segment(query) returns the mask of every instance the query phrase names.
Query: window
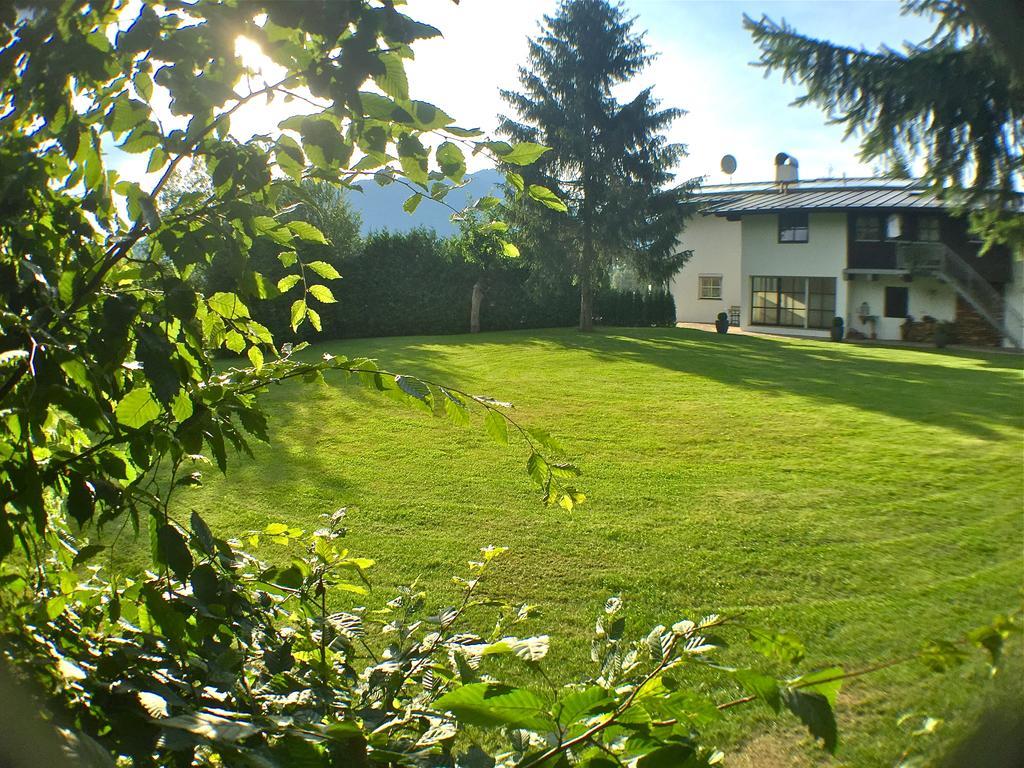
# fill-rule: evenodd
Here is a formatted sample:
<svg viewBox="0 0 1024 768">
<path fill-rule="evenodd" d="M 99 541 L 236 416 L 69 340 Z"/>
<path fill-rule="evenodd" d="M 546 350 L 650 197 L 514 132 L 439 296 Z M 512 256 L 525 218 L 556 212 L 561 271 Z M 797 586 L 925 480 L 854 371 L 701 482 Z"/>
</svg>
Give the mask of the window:
<svg viewBox="0 0 1024 768">
<path fill-rule="evenodd" d="M 835 316 L 836 296 L 836 280 L 832 278 L 808 278 L 808 328 L 831 328 Z"/>
<path fill-rule="evenodd" d="M 809 239 L 808 213 L 804 212 L 779 213 L 778 220 L 778 243 L 807 243 Z"/>
<path fill-rule="evenodd" d="M 906 318 L 908 314 L 909 289 L 907 287 L 895 286 L 885 288 L 884 307 L 884 316 L 888 318 Z"/>
<path fill-rule="evenodd" d="M 699 299 L 704 299 L 721 300 L 722 296 L 722 275 L 699 275 Z"/>
<path fill-rule="evenodd" d="M 882 238 L 882 224 L 880 216 L 866 215 L 857 215 L 855 227 L 855 239 L 858 241 L 880 241 Z"/>
<path fill-rule="evenodd" d="M 940 242 L 940 228 L 938 216 L 923 216 L 919 218 L 917 223 L 918 227 L 918 240 L 926 242 Z"/>
<path fill-rule="evenodd" d="M 901 239 L 903 232 L 903 218 L 901 214 L 890 214 L 886 219 L 886 240 L 892 240 Z"/>
<path fill-rule="evenodd" d="M 836 278 L 778 277 L 752 277 L 751 324 L 807 328 L 830 328 L 835 314 L 836 292 Z"/>
</svg>

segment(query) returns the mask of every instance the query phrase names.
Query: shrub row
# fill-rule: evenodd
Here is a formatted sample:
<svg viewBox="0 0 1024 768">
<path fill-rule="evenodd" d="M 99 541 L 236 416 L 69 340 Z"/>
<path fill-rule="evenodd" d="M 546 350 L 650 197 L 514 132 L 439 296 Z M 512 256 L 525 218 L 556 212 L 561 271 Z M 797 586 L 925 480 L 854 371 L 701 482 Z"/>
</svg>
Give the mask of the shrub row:
<svg viewBox="0 0 1024 768">
<path fill-rule="evenodd" d="M 468 333 L 472 288 L 481 273 L 478 265 L 467 261 L 432 231 L 419 230 L 408 233 L 373 233 L 352 253 L 341 259 L 321 252 L 309 257 L 331 261 L 343 278 L 330 284 L 337 303 L 314 305 L 322 318 L 323 332 L 317 335 L 307 328 L 304 337 L 319 339 Z M 483 272 L 484 297 L 481 309 L 481 330 L 503 330 L 574 326 L 579 320 L 579 290 L 567 280 L 541 280 L 521 261 L 502 261 Z M 595 318 L 598 324 L 624 326 L 672 325 L 675 321 L 675 306 L 667 291 L 627 292 L 606 289 L 595 296 Z M 254 309 L 258 320 L 268 326 L 276 338 L 294 338 L 289 326 L 290 303 L 299 295 L 297 288 L 280 298 L 259 303 Z M 273 265 L 264 261 L 263 270 L 273 277 Z"/>
</svg>

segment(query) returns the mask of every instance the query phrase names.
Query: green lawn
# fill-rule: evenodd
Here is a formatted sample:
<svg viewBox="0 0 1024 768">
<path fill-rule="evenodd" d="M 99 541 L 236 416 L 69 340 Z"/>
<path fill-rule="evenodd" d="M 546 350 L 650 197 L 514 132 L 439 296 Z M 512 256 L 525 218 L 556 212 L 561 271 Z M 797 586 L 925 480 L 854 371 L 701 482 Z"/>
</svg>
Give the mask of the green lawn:
<svg viewBox="0 0 1024 768">
<path fill-rule="evenodd" d="M 381 588 L 418 578 L 440 592 L 482 545 L 497 544 L 513 548 L 497 577 L 501 590 L 544 609 L 532 629 L 554 635 L 553 654 L 568 679 L 587 665 L 594 616 L 609 594 L 624 595 L 635 631 L 704 612 L 743 613 L 756 622 L 801 636 L 809 647 L 809 667 L 839 662 L 851 669 L 903 654 L 930 637 L 953 637 L 1019 602 L 1023 563 L 1022 357 L 858 346 L 713 334 L 676 329 L 608 330 L 584 335 L 571 330 L 335 342 L 316 350 L 375 357 L 385 366 L 515 402 L 517 419 L 557 435 L 580 461 L 588 503 L 572 513 L 543 507 L 524 473 L 522 447 L 500 448 L 479 429 L 459 428 L 351 386 L 281 385 L 266 397 L 275 441 L 224 479 L 210 476 L 205 487 L 181 497 L 182 509 L 196 508 L 221 532 L 240 532 L 280 520 L 311 528 L 322 512 L 350 505 L 351 547 L 378 560 L 374 580 Z M 910 666 L 850 682 L 840 697 L 842 744 L 836 765 L 891 765 L 913 740 L 936 752 L 971 732 L 978 710 L 996 693 L 1020 698 L 1019 675 L 991 683 L 977 667 L 936 677 Z M 790 722 L 776 727 L 755 708 L 740 716 L 761 735 L 744 745 L 737 766 L 823 761 Z M 908 710 L 945 719 L 936 739 L 914 739 L 895 720 Z M 719 735 L 735 742 L 741 726 L 732 725 Z"/>
</svg>

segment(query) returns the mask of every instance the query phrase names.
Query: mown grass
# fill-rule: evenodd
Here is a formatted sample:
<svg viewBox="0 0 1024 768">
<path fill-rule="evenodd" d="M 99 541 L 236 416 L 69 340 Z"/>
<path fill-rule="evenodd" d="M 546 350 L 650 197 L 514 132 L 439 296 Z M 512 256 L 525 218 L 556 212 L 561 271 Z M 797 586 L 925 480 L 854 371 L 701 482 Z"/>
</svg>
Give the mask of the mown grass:
<svg viewBox="0 0 1024 768">
<path fill-rule="evenodd" d="M 461 429 L 349 385 L 281 385 L 265 396 L 275 442 L 258 448 L 256 461 L 239 461 L 226 478 L 209 476 L 204 488 L 181 496 L 181 510 L 196 508 L 222 533 L 238 533 L 280 520 L 311 528 L 320 513 L 351 505 L 351 548 L 376 559 L 376 595 L 417 578 L 443 601 L 451 576 L 488 543 L 512 549 L 494 582 L 498 591 L 543 608 L 531 629 L 552 633 L 555 674 L 569 680 L 586 668 L 594 617 L 609 594 L 623 595 L 634 631 L 709 611 L 744 614 L 747 620 L 797 635 L 809 646 L 807 667 L 840 663 L 851 669 L 903 655 L 930 637 L 953 638 L 1020 601 L 1023 539 L 1021 357 L 842 345 L 824 342 L 716 335 L 678 329 L 606 330 L 589 335 L 569 330 L 325 343 L 317 351 L 376 357 L 382 365 L 515 402 L 517 420 L 546 429 L 568 445 L 586 473 L 580 482 L 590 501 L 572 513 L 543 507 L 523 471 L 524 452 L 491 443 L 481 428 Z M 855 680 L 840 697 L 842 744 L 837 765 L 892 765 L 912 743 L 937 756 L 971 734 L 987 700 L 997 695 L 1021 701 L 1019 666 L 993 684 L 978 665 L 935 676 L 912 664 Z M 744 749 L 741 759 L 752 765 L 828 762 L 808 745 L 780 747 L 803 734 L 753 707 L 715 735 Z M 945 719 L 935 739 L 912 738 L 895 720 L 908 710 Z"/>
</svg>

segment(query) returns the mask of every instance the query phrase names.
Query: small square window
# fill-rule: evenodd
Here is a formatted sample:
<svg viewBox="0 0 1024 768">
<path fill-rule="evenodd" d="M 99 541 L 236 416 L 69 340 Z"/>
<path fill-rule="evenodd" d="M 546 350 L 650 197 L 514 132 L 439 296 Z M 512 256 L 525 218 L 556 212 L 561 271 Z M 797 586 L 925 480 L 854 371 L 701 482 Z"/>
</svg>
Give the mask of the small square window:
<svg viewBox="0 0 1024 768">
<path fill-rule="evenodd" d="M 923 216 L 918 219 L 918 240 L 926 242 L 940 242 L 940 224 L 937 216 Z"/>
<path fill-rule="evenodd" d="M 720 300 L 722 297 L 722 275 L 701 275 L 699 278 L 699 299 L 707 299 Z"/>
<path fill-rule="evenodd" d="M 856 218 L 856 241 L 880 241 L 882 238 L 882 224 L 880 216 L 866 215 L 858 215 Z"/>
<path fill-rule="evenodd" d="M 888 318 L 906 318 L 908 315 L 908 308 L 909 290 L 907 287 L 895 286 L 885 287 L 884 316 Z"/>
<path fill-rule="evenodd" d="M 809 227 L 808 214 L 804 212 L 779 213 L 778 222 L 778 243 L 807 243 L 809 239 Z"/>
</svg>

